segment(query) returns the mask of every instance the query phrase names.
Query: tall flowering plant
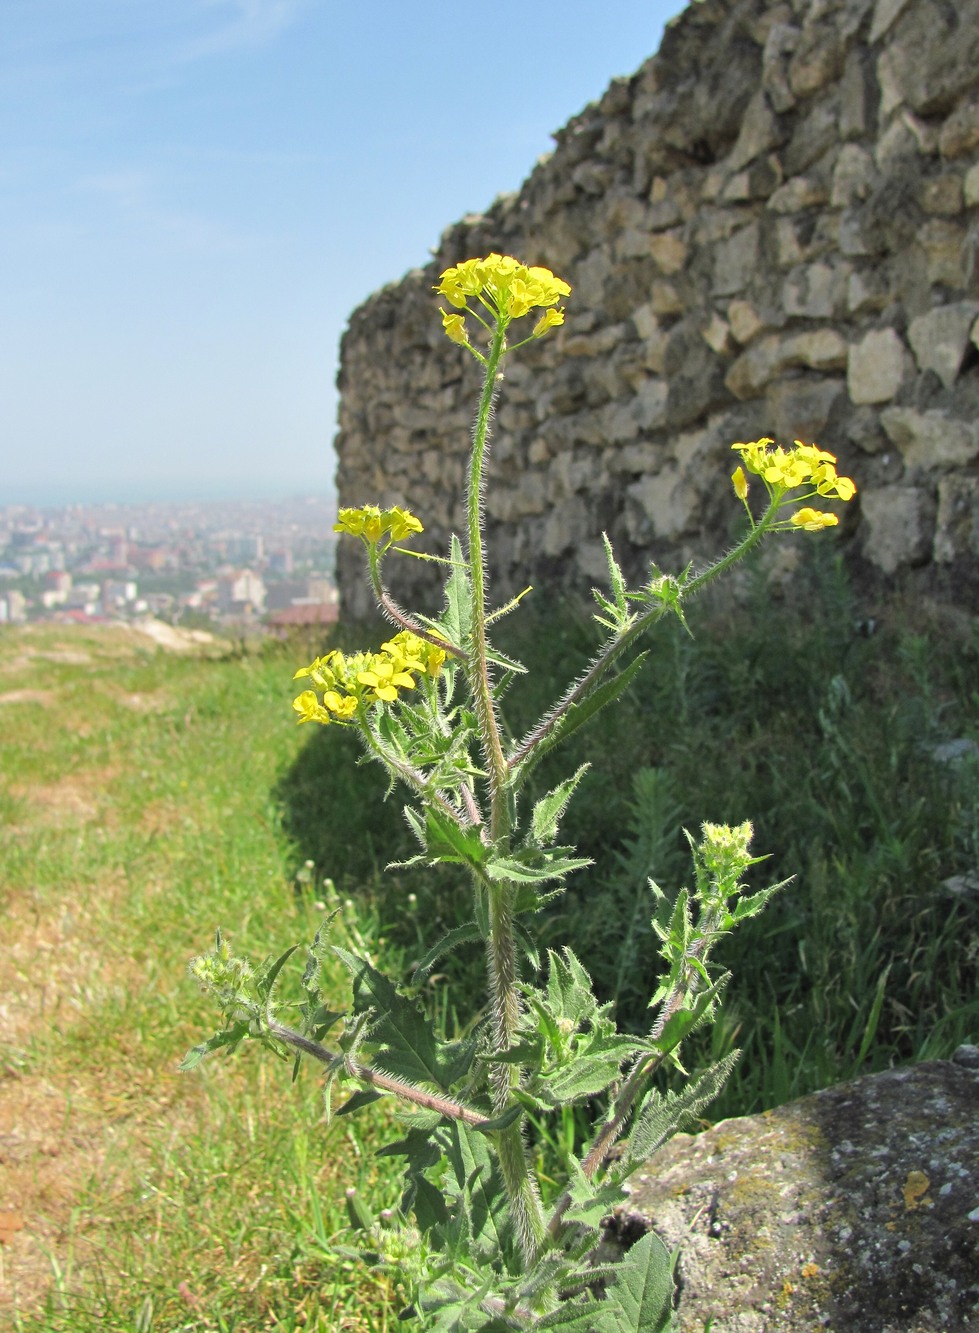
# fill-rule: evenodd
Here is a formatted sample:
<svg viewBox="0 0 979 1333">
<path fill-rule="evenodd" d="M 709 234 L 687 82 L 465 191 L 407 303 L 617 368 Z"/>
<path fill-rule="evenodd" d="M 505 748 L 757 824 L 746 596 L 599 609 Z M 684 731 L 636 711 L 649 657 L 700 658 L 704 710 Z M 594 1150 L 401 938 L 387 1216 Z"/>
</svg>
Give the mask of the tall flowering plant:
<svg viewBox="0 0 979 1333">
<path fill-rule="evenodd" d="M 655 1018 L 642 1037 L 620 1032 L 571 946 L 539 960 L 530 922 L 543 905 L 562 892 L 565 879 L 588 864 L 561 835 L 561 824 L 584 768 L 532 801 L 527 782 L 542 758 L 622 696 L 643 664 L 641 640 L 665 616 L 683 617 L 687 600 L 777 530 L 817 531 L 837 523 L 835 514 L 812 507 L 827 497 L 848 501 L 856 490 L 826 451 L 797 442 L 788 450 L 767 439 L 737 444 L 732 488 L 749 513 L 746 533 L 733 549 L 703 570 L 667 576 L 653 566 L 641 586 L 630 589 L 606 537 L 608 588 L 594 593 L 604 645 L 525 737 L 508 742 L 497 711 L 501 690 L 523 668 L 492 647 L 490 629 L 511 606 L 489 608 L 482 510 L 491 422 L 507 356 L 563 323 L 570 286 L 546 269 L 493 253 L 445 270 L 438 285 L 445 334 L 484 368 L 466 483 L 466 531 L 450 543 L 443 613 L 435 619 L 408 613 L 384 585 L 383 562 L 423 527 L 410 510 L 370 506 L 341 509 L 336 529 L 362 542 L 376 601 L 397 631 L 375 651 L 329 652 L 295 673 L 305 686 L 293 703 L 300 722 L 357 728 L 367 749 L 406 795 L 405 815 L 419 842 L 415 863 L 463 866 L 471 884 L 472 918 L 432 945 L 407 986 L 384 976 L 368 958 L 328 943 L 329 921 L 306 950 L 301 997 L 289 1023 L 275 997 L 277 977 L 293 950 L 258 968 L 235 956 L 222 938 L 190 968 L 225 1010 L 225 1026 L 184 1061 L 190 1067 L 210 1051 L 255 1037 L 280 1055 L 319 1061 L 331 1090 L 352 1091 L 337 1114 L 354 1112 L 384 1095 L 405 1118 L 404 1135 L 383 1150 L 405 1161 L 404 1190 L 396 1217 L 377 1223 L 359 1202 L 352 1211 L 373 1261 L 409 1276 L 415 1294 L 409 1313 L 431 1329 L 548 1329 L 652 1332 L 673 1327 L 673 1258 L 652 1232 L 612 1265 L 599 1256 L 602 1221 L 624 1196 L 624 1183 L 678 1128 L 688 1125 L 721 1088 L 736 1054 L 690 1077 L 681 1094 L 659 1090 L 655 1075 L 679 1062 L 685 1036 L 714 1015 L 728 977 L 711 963 L 717 939 L 760 910 L 779 885 L 749 892 L 751 826 L 704 825 L 693 853 L 693 884 L 668 897 L 651 882 L 650 913 L 664 967 L 650 1002 Z M 439 959 L 452 949 L 482 950 L 489 984 L 485 1014 L 464 1039 L 448 1041 L 419 1007 L 417 992 Z M 529 1148 L 529 1124 L 577 1104 L 591 1108 L 594 1130 L 581 1156 L 567 1155 L 565 1186 L 545 1205 Z M 328 947 L 350 972 L 353 998 L 345 1012 L 330 1010 L 320 993 L 320 970 Z M 765 503 L 757 515 L 749 505 L 749 476 L 759 480 Z"/>
</svg>

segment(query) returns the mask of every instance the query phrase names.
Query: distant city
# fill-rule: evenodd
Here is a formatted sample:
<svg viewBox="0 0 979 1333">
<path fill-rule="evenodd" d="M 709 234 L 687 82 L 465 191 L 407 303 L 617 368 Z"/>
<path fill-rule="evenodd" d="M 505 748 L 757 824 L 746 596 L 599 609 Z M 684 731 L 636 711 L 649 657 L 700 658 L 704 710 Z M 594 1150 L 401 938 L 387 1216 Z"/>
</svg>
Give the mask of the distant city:
<svg viewBox="0 0 979 1333">
<path fill-rule="evenodd" d="M 309 496 L 285 500 L 126 504 L 83 504 L 46 508 L 24 504 L 0 505 L 0 623 L 130 621 L 151 617 L 176 625 L 230 632 L 287 632 L 289 628 L 328 623 L 338 615 L 334 573 L 336 500 L 329 496 Z"/>
</svg>

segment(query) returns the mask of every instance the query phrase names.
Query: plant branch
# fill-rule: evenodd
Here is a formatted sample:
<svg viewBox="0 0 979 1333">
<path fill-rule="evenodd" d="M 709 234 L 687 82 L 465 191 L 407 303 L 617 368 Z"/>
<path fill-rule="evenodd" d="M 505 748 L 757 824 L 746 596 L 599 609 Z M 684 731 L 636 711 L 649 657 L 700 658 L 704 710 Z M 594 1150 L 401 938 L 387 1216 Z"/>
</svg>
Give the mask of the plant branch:
<svg viewBox="0 0 979 1333">
<path fill-rule="evenodd" d="M 343 1065 L 352 1077 L 380 1091 L 393 1094 L 420 1107 L 479 1128 L 492 1123 L 487 1117 L 462 1103 L 418 1087 L 399 1078 L 376 1070 L 350 1059 L 341 1053 L 334 1053 L 319 1043 L 274 1020 L 269 1020 L 268 1027 L 270 1035 L 329 1067 Z"/>
</svg>

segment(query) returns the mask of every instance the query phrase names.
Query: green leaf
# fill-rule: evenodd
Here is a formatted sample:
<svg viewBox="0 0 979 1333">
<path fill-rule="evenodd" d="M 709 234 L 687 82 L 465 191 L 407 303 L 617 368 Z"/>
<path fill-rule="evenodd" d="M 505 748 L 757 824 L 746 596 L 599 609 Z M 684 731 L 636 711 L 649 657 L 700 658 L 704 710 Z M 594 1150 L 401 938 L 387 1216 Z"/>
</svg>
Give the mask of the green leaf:
<svg viewBox="0 0 979 1333">
<path fill-rule="evenodd" d="M 381 1099 L 382 1094 L 372 1089 L 363 1089 L 352 1094 L 342 1106 L 334 1113 L 338 1116 L 351 1114 Z"/>
<path fill-rule="evenodd" d="M 674 1259 L 660 1238 L 653 1232 L 648 1232 L 627 1253 L 615 1269 L 615 1279 L 605 1295 L 607 1303 L 617 1305 L 620 1313 L 618 1327 L 624 1333 L 665 1333 L 673 1327 L 672 1305 L 674 1285 Z"/>
<path fill-rule="evenodd" d="M 591 719 L 602 709 L 619 698 L 629 686 L 641 668 L 647 655 L 645 650 L 617 675 L 590 691 L 581 702 L 572 705 L 551 730 L 535 747 L 519 767 L 520 782 L 544 755 L 570 736 Z"/>
<path fill-rule="evenodd" d="M 249 1020 L 243 1020 L 215 1034 L 210 1038 L 194 1047 L 183 1059 L 178 1067 L 181 1072 L 186 1072 L 196 1067 L 208 1053 L 227 1047 L 232 1050 L 251 1034 L 251 1026 Z"/>
<path fill-rule="evenodd" d="M 268 1001 L 277 978 L 282 968 L 294 952 L 299 948 L 298 944 L 292 946 L 276 959 L 268 968 L 263 970 L 256 978 L 256 989 L 262 1001 Z"/>
<path fill-rule="evenodd" d="M 532 865 L 516 857 L 495 857 L 487 860 L 483 868 L 486 875 L 491 881 L 502 882 L 534 884 L 562 878 L 573 871 L 592 864 L 591 858 L 570 857 L 558 855 L 563 849 L 554 849 L 554 854 L 546 854 L 539 865 Z"/>
<path fill-rule="evenodd" d="M 465 643 L 470 631 L 472 603 L 472 598 L 467 566 L 464 557 L 461 543 L 457 535 L 453 534 L 450 543 L 450 571 L 444 586 L 445 608 L 440 620 L 433 627 L 444 633 L 447 641 L 460 647 Z"/>
<path fill-rule="evenodd" d="M 533 811 L 531 823 L 531 832 L 533 840 L 542 847 L 552 843 L 556 837 L 560 820 L 578 784 L 590 766 L 584 763 L 572 776 L 537 802 Z"/>
<path fill-rule="evenodd" d="M 644 1163 L 675 1133 L 691 1127 L 700 1111 L 719 1094 L 740 1054 L 735 1050 L 690 1080 L 679 1093 L 651 1091 L 647 1094 L 639 1110 L 624 1153 L 613 1173 L 617 1179 L 625 1179 L 631 1172 Z"/>
<path fill-rule="evenodd" d="M 412 977 L 412 985 L 418 985 L 438 960 L 446 954 L 463 944 L 478 941 L 482 938 L 477 923 L 472 921 L 456 927 L 443 936 L 441 940 L 429 950 L 416 967 Z"/>
<path fill-rule="evenodd" d="M 438 1227 L 443 1227 L 449 1222 L 449 1214 L 443 1193 L 423 1175 L 419 1174 L 414 1179 L 414 1192 L 411 1205 L 420 1229 L 426 1232 Z"/>
<path fill-rule="evenodd" d="M 454 1120 L 447 1130 L 448 1143 L 446 1157 L 454 1175 L 459 1196 L 467 1200 L 474 1239 L 488 1241 L 494 1250 L 501 1254 L 505 1253 L 508 1245 L 508 1230 L 506 1194 L 485 1138 L 466 1125 Z"/>
<path fill-rule="evenodd" d="M 368 962 L 337 946 L 332 948 L 351 973 L 355 1013 L 370 1015 L 372 1023 L 365 1043 L 373 1048 L 371 1061 L 380 1068 L 414 1083 L 433 1083 L 446 1091 L 464 1075 L 472 1061 L 475 1047 L 474 1041 L 445 1042 L 438 1039 L 433 1026 L 415 1003 L 399 993 L 394 984 Z"/>
<path fill-rule="evenodd" d="M 592 1232 L 600 1232 L 603 1223 L 625 1196 L 625 1190 L 621 1182 L 607 1182 L 597 1185 L 585 1176 L 579 1164 L 573 1160 L 569 1163 L 572 1171 L 567 1185 L 571 1200 L 565 1212 L 565 1219 Z"/>
<path fill-rule="evenodd" d="M 482 865 L 489 853 L 489 848 L 482 842 L 478 828 L 473 827 L 463 828 L 447 815 L 432 806 L 428 806 L 425 811 L 426 821 L 426 849 L 430 858 L 445 862 L 463 863 L 475 869 Z"/>
<path fill-rule="evenodd" d="M 539 1320 L 536 1326 L 542 1329 L 559 1329 L 566 1333 L 668 1333 L 675 1328 L 672 1305 L 673 1300 L 675 1259 L 655 1233 L 649 1232 L 630 1248 L 620 1262 L 602 1269 L 601 1274 L 606 1280 L 605 1298 L 597 1300 L 590 1296 L 566 1302 L 556 1311 Z"/>
</svg>

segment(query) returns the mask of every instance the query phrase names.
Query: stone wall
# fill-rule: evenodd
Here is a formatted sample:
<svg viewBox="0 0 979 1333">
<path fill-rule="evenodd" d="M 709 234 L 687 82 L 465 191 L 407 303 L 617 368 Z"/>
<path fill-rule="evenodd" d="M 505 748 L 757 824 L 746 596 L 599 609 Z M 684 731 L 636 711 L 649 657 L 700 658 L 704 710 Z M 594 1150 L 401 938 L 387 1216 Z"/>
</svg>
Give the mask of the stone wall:
<svg viewBox="0 0 979 1333">
<path fill-rule="evenodd" d="M 551 268 L 574 286 L 565 327 L 517 355 L 509 367 L 495 427 L 487 504 L 489 546 L 496 594 L 550 580 L 582 590 L 603 579 L 602 530 L 633 577 L 654 559 L 665 568 L 721 552 L 739 515 L 728 484 L 731 442 L 765 435 L 816 442 L 836 453 L 861 493 L 834 540 L 884 576 L 915 566 L 953 597 L 975 605 L 979 585 L 979 0 L 697 0 L 667 29 L 659 53 L 570 121 L 518 193 L 447 229 L 430 266 L 375 294 L 353 314 L 342 344 L 338 488 L 341 504 L 407 503 L 425 520 L 427 549 L 444 552 L 449 531 L 462 528 L 461 487 L 479 367 L 443 335 L 433 286 L 443 267 L 495 249 Z M 341 543 L 339 578 L 345 610 L 359 616 L 370 606 L 357 543 Z M 404 597 L 434 601 L 433 565 L 404 559 L 391 577 Z"/>
</svg>

